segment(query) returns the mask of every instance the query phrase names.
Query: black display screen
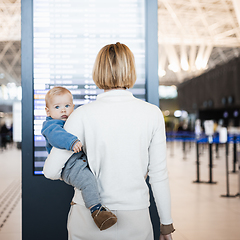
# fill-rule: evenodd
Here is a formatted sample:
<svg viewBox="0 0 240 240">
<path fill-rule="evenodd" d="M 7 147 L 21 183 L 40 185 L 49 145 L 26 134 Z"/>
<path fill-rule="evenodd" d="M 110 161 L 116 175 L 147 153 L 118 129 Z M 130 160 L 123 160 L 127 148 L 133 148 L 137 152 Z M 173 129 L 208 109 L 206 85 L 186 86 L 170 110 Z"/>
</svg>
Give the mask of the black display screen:
<svg viewBox="0 0 240 240">
<path fill-rule="evenodd" d="M 33 55 L 34 61 L 33 65 L 34 97 L 34 175 L 43 175 L 42 171 L 45 159 L 47 158 L 47 152 L 45 148 L 45 140 L 41 133 L 42 124 L 46 117 L 44 100 L 46 92 L 52 87 L 56 85 L 64 86 L 70 90 L 73 95 L 74 103 L 76 107 L 94 101 L 96 96 L 103 91 L 97 88 L 92 79 L 92 69 L 97 53 L 104 45 L 119 42 L 126 44 L 132 51 L 135 57 L 137 76 L 135 87 L 129 90 L 138 98 L 146 100 L 145 65 L 145 0 L 120 0 L 116 1 L 108 0 L 33 0 Z"/>
</svg>

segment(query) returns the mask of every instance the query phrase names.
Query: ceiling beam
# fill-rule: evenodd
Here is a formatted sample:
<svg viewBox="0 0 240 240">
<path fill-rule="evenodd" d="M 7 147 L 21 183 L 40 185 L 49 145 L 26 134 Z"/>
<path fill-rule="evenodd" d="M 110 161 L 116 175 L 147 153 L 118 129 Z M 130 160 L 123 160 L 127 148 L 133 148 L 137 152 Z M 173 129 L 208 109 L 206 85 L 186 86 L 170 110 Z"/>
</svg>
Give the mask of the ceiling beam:
<svg viewBox="0 0 240 240">
<path fill-rule="evenodd" d="M 206 45 L 209 43 L 216 47 L 240 47 L 240 42 L 235 38 L 223 38 L 215 40 L 216 39 L 212 39 L 209 37 L 204 37 L 194 38 L 191 36 L 188 37 L 190 38 L 184 38 L 184 43 L 187 45 L 201 45 L 202 43 L 206 43 Z M 159 38 L 158 40 L 159 44 L 164 44 L 181 45 L 183 40 L 182 37 L 174 36 L 175 37 L 165 35 L 164 38 Z"/>
<path fill-rule="evenodd" d="M 203 57 L 202 64 L 202 69 L 205 69 L 206 68 L 211 54 L 213 47 L 212 45 L 208 45 L 206 49 L 205 50 Z"/>
<path fill-rule="evenodd" d="M 158 56 L 159 60 L 158 61 L 159 65 L 158 66 L 158 75 L 160 78 L 164 76 L 166 73 L 166 69 L 165 71 L 167 61 L 167 57 L 166 52 L 163 46 L 159 45 L 158 50 L 159 48 Z"/>
<path fill-rule="evenodd" d="M 180 49 L 180 59 L 181 59 L 180 61 L 182 70 L 184 71 L 188 71 L 189 70 L 189 66 L 187 52 L 186 46 L 185 44 L 181 44 Z"/>
<path fill-rule="evenodd" d="M 232 0 L 233 5 L 236 16 L 238 21 L 238 26 L 239 24 L 238 28 L 240 25 L 240 1 L 238 0 Z"/>
<path fill-rule="evenodd" d="M 189 60 L 190 69 L 191 71 L 195 71 L 196 67 L 195 66 L 196 55 L 197 49 L 196 45 L 191 45 L 190 49 Z"/>
<path fill-rule="evenodd" d="M 171 5 L 169 4 L 167 0 L 162 0 L 163 3 L 166 8 L 171 16 L 175 23 L 178 28 L 178 29 L 182 36 L 184 36 L 185 33 L 184 28 L 184 27 L 178 18 L 178 17 Z"/>
<path fill-rule="evenodd" d="M 12 82 L 16 84 L 18 86 L 19 86 L 19 82 L 8 73 L 8 71 L 7 71 L 3 68 L 0 66 L 0 73 L 3 73 L 4 74 L 4 78 L 2 79 L 0 79 L 0 85 L 4 84 L 7 85 L 7 83 Z"/>
<path fill-rule="evenodd" d="M 232 12 L 232 8 L 231 10 L 229 4 L 227 4 L 226 0 L 222 0 L 223 5 L 225 6 L 227 13 L 230 18 L 230 22 L 232 26 L 232 28 L 236 31 L 235 33 L 238 40 L 239 42 L 240 40 L 240 32 L 239 23 L 238 25 L 234 19 L 234 14 Z M 234 2 L 232 2 L 233 6 L 234 8 Z M 236 14 L 237 18 L 238 20 L 238 18 L 237 14 Z M 239 5 L 239 0 L 238 3 Z M 236 13 L 236 11 L 234 12 Z"/>
</svg>

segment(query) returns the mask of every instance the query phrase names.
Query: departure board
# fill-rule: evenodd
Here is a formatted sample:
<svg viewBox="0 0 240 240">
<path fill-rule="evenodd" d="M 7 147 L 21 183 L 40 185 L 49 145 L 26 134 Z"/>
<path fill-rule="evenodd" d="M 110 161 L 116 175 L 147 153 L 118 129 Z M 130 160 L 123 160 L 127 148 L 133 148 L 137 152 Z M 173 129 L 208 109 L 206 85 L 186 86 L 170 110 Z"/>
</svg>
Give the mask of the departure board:
<svg viewBox="0 0 240 240">
<path fill-rule="evenodd" d="M 73 100 L 76 107 L 83 105 L 95 100 L 97 95 L 103 91 L 97 88 L 92 79 L 92 69 L 97 54 L 104 45 L 118 42 L 126 44 L 131 50 L 135 57 L 137 76 L 137 80 L 135 85 L 130 91 L 138 98 L 146 100 L 145 77 L 145 0 L 119 0 L 115 1 L 111 0 L 33 0 L 33 53 L 34 62 L 33 66 L 34 96 L 34 175 L 42 175 L 44 162 L 47 157 L 47 152 L 45 148 L 45 140 L 41 133 L 42 124 L 46 117 L 44 100 L 46 92 L 54 86 L 63 86 L 69 89 L 73 95 Z"/>
</svg>

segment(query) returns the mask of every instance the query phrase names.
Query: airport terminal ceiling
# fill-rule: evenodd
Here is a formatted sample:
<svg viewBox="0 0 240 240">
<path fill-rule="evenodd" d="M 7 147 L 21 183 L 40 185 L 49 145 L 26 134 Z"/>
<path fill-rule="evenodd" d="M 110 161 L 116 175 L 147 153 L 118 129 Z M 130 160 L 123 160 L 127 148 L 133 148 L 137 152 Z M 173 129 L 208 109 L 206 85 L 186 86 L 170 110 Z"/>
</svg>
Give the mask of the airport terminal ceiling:
<svg viewBox="0 0 240 240">
<path fill-rule="evenodd" d="M 217 65 L 223 64 L 240 55 L 240 30 L 239 26 L 240 18 L 240 1 L 234 0 L 158 0 L 158 12 L 159 20 L 158 24 L 159 32 L 159 81 L 161 85 L 177 85 L 185 81 L 213 68 Z M 21 0 L 2 0 L 0 3 L 0 85 L 14 82 L 17 86 L 21 85 Z"/>
</svg>

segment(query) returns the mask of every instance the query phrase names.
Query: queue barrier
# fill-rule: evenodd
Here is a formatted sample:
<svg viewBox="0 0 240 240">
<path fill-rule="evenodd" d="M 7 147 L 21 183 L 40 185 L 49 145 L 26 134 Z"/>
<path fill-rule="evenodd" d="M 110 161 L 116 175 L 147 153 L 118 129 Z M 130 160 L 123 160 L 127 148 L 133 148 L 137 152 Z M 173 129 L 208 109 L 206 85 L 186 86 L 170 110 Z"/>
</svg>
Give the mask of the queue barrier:
<svg viewBox="0 0 240 240">
<path fill-rule="evenodd" d="M 219 137 L 216 133 L 214 136 L 207 136 L 204 134 L 197 136 L 191 132 L 166 132 L 167 142 L 179 141 L 183 143 L 183 148 L 184 156 L 185 158 L 186 146 L 186 142 L 195 142 L 196 146 L 196 173 L 197 179 L 193 183 L 202 183 L 215 184 L 218 182 L 213 181 L 213 176 L 212 171 L 213 167 L 212 150 L 212 145 L 215 144 L 216 146 L 216 157 L 219 158 L 218 150 L 219 148 L 219 144 L 224 144 L 219 141 Z M 237 152 L 237 144 L 240 143 L 240 135 L 234 134 L 229 134 L 227 140 L 225 144 L 226 174 L 226 194 L 220 196 L 223 197 L 235 197 L 240 196 L 240 153 Z M 235 195 L 230 195 L 229 180 L 229 162 L 228 158 L 229 154 L 229 145 L 231 142 L 233 145 L 233 168 L 232 173 L 236 173 L 236 165 L 239 160 L 239 172 L 239 192 Z M 201 144 L 208 144 L 209 154 L 209 181 L 200 181 L 200 156 L 199 145 Z"/>
</svg>

